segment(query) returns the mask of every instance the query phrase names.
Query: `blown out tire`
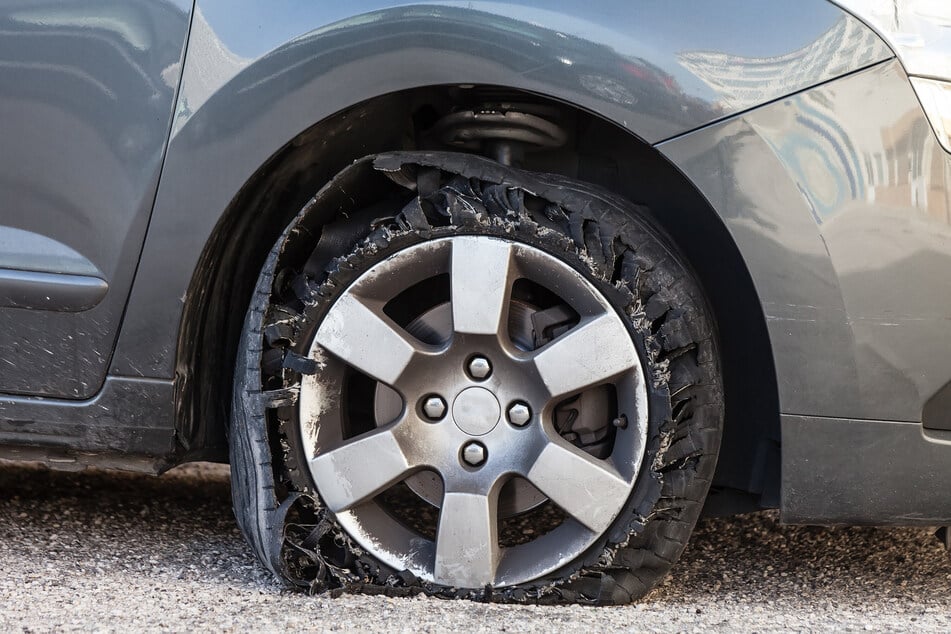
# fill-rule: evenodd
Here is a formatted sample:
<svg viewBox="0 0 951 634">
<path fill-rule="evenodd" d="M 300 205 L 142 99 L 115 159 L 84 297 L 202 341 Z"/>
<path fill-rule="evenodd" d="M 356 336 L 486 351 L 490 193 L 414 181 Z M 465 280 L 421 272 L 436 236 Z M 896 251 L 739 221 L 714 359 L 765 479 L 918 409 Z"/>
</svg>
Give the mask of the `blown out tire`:
<svg viewBox="0 0 951 634">
<path fill-rule="evenodd" d="M 264 564 L 287 583 L 315 591 L 338 588 L 509 601 L 627 603 L 651 590 L 679 557 L 696 522 L 714 472 L 721 434 L 723 402 L 714 323 L 697 281 L 645 209 L 589 185 L 561 177 L 519 171 L 476 157 L 447 153 L 397 153 L 368 158 L 350 172 L 385 174 L 407 192 L 384 195 L 385 201 L 327 224 L 318 239 L 316 218 L 348 176 L 342 175 L 305 207 L 276 244 L 258 280 L 239 345 L 230 436 L 235 512 L 243 532 Z M 534 482 L 493 490 L 492 504 L 505 497 L 507 511 L 493 507 L 486 535 L 511 540 L 462 563 L 479 568 L 486 552 L 494 559 L 487 572 L 439 570 L 439 540 L 463 540 L 438 508 L 445 500 L 467 473 L 488 473 L 493 457 L 521 438 L 502 412 L 499 424 L 473 433 L 456 410 L 438 422 L 416 407 L 426 394 L 419 380 L 400 383 L 397 370 L 373 358 L 373 348 L 353 353 L 347 323 L 379 324 L 341 310 L 369 286 L 385 323 L 394 327 L 440 364 L 435 382 L 445 393 L 450 411 L 460 391 L 476 386 L 505 407 L 518 392 L 520 367 L 536 368 L 539 354 L 594 320 L 585 311 L 610 324 L 599 354 L 607 359 L 627 357 L 611 351 L 629 346 L 634 364 L 602 372 L 608 385 L 575 390 L 567 400 L 548 383 L 538 389 L 560 394 L 547 405 L 534 405 L 537 443 L 513 453 L 506 468 Z M 450 264 L 409 265 L 413 280 L 404 284 L 394 262 L 418 260 L 417 254 L 489 243 L 518 258 L 548 263 L 508 297 L 507 322 L 497 328 L 502 348 L 492 348 L 499 379 L 488 383 L 460 372 L 474 345 L 490 341 L 460 330 L 461 313 L 451 313 L 462 286 Z M 382 439 L 401 422 L 418 426 L 408 438 L 434 438 L 398 453 L 401 461 L 431 467 L 439 477 L 425 478 L 403 464 L 379 482 L 361 472 L 387 470 L 387 454 L 337 452 L 372 460 L 330 468 L 329 451 L 366 438 Z M 520 457 L 551 441 L 567 460 L 616 474 L 617 487 L 583 492 L 570 482 L 560 489 Z M 490 460 L 475 468 L 446 457 L 439 443 L 465 442 L 467 432 L 489 447 Z M 536 562 L 530 544 L 556 535 L 571 542 L 570 559 Z M 429 554 L 416 561 L 391 533 L 415 534 Z M 587 347 L 577 350 L 583 366 L 601 361 Z M 420 299 L 439 294 L 440 284 L 450 287 L 445 303 Z M 509 286 L 535 264 L 517 264 Z M 558 314 L 550 334 L 540 335 L 549 314 Z M 395 288 L 384 301 L 377 296 L 389 283 Z M 397 483 L 404 497 L 385 498 Z M 499 446 L 491 445 L 493 434 L 505 435 Z M 587 521 L 586 514 L 600 514 L 605 520 Z M 384 330 L 379 350 L 388 351 Z M 354 508 L 367 513 L 354 521 Z M 386 399 L 397 402 L 387 414 Z"/>
</svg>

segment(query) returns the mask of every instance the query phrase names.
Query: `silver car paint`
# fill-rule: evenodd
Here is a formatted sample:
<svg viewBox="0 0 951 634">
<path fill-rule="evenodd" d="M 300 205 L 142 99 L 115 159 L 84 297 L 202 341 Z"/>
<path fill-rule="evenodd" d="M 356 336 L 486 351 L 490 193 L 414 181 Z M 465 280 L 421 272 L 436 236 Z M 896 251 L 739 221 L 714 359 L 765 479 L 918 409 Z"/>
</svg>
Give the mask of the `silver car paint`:
<svg viewBox="0 0 951 634">
<path fill-rule="evenodd" d="M 187 294 L 194 267 L 212 229 L 239 189 L 272 154 L 315 122 L 376 95 L 407 88 L 445 83 L 502 85 L 550 95 L 603 115 L 632 134 L 655 143 L 767 101 L 890 57 L 892 53 L 865 27 L 824 0 L 764 5 L 751 0 L 669 3 L 604 1 L 596 8 L 568 3 L 488 2 L 402 4 L 376 1 L 310 5 L 292 12 L 253 0 L 198 0 L 173 135 L 150 230 L 111 372 L 131 376 L 170 377 L 175 363 L 175 337 L 183 308 L 177 300 Z M 719 76 L 729 67 L 746 78 L 733 85 Z M 158 336 L 143 341 L 145 330 Z"/>
<path fill-rule="evenodd" d="M 177 89 L 188 29 L 191 0 L 101 0 L 79 3 L 56 0 L 1 0 L 0 5 L 0 360 L 0 392 L 87 399 L 102 387 L 152 209 Z"/>
<path fill-rule="evenodd" d="M 765 312 L 777 367 L 782 413 L 847 418 L 919 421 L 924 405 L 951 377 L 951 158 L 941 149 L 898 62 L 891 61 L 659 146 L 660 150 L 681 168 L 719 210 L 749 266 Z"/>
</svg>

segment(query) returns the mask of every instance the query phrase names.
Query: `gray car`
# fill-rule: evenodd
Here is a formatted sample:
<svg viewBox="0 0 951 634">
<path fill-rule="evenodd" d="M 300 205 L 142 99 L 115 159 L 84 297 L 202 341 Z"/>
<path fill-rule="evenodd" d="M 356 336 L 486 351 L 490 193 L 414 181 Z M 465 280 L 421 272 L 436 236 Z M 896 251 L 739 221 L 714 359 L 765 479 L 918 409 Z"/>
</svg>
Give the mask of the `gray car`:
<svg viewBox="0 0 951 634">
<path fill-rule="evenodd" d="M 1 0 L 0 30 L 0 456 L 73 469 L 89 465 L 159 473 L 185 461 L 230 461 L 237 522 L 264 566 L 293 588 L 343 589 L 517 602 L 626 603 L 647 593 L 677 560 L 699 516 L 778 508 L 785 523 L 951 526 L 951 8 L 942 0 L 729 0 L 542 2 L 537 0 L 297 3 L 251 0 Z"/>
</svg>

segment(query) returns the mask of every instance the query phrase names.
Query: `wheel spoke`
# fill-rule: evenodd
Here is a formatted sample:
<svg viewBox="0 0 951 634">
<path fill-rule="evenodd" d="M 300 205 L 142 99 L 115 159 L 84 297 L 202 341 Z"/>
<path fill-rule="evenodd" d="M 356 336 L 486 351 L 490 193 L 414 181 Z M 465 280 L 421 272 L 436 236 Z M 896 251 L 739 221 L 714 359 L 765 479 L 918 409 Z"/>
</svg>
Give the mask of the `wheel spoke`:
<svg viewBox="0 0 951 634">
<path fill-rule="evenodd" d="M 499 558 L 497 523 L 498 493 L 494 492 L 487 495 L 459 492 L 445 492 L 440 512 L 437 538 L 434 577 L 438 583 L 465 588 L 480 588 L 493 583 Z"/>
<path fill-rule="evenodd" d="M 452 248 L 451 271 L 451 283 L 453 326 L 455 332 L 474 334 L 493 335 L 500 333 L 506 325 L 511 283 L 511 245 L 507 242 L 495 239 L 469 237 L 454 239 Z"/>
<path fill-rule="evenodd" d="M 534 364 L 552 399 L 566 395 L 603 382 L 636 366 L 638 362 L 629 334 L 617 316 L 610 313 L 603 313 L 596 317 L 585 320 L 571 330 L 540 349 L 535 355 Z"/>
<path fill-rule="evenodd" d="M 600 533 L 607 529 L 622 505 L 620 501 L 627 497 L 630 487 L 626 480 L 610 465 L 572 446 L 567 446 L 560 441 L 552 441 L 545 446 L 526 476 L 529 481 L 572 517 L 593 531 Z"/>
<path fill-rule="evenodd" d="M 408 473 L 413 465 L 401 446 L 398 436 L 400 423 L 366 433 L 347 442 L 341 446 L 316 456 L 310 463 L 311 471 L 325 503 L 334 513 L 346 510 L 373 497 L 398 481 Z"/>
<path fill-rule="evenodd" d="M 319 328 L 314 341 L 337 357 L 375 379 L 389 385 L 395 385 L 403 372 L 420 350 L 397 325 L 384 315 L 370 307 L 351 294 L 345 294 L 337 300 Z"/>
</svg>

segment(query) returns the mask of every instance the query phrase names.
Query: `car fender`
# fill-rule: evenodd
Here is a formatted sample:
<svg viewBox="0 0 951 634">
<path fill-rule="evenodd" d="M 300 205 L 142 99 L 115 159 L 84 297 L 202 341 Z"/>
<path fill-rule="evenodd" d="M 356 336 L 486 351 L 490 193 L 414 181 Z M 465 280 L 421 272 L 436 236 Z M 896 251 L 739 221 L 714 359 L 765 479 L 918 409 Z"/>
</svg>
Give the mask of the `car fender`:
<svg viewBox="0 0 951 634">
<path fill-rule="evenodd" d="M 178 104 L 151 223 L 111 369 L 112 375 L 171 378 L 175 370 L 177 333 L 195 270 L 217 223 L 244 184 L 283 146 L 319 121 L 367 99 L 401 89 L 440 84 L 490 84 L 540 93 L 594 112 L 648 143 L 657 143 L 892 56 L 891 51 L 865 26 L 825 0 L 762 3 L 756 0 L 668 3 L 618 1 L 569 6 L 538 2 L 436 2 L 408 5 L 391 2 L 304 3 L 291 8 L 258 0 L 198 0 L 195 9 Z M 764 78 L 751 88 L 728 81 L 734 71 Z"/>
</svg>

